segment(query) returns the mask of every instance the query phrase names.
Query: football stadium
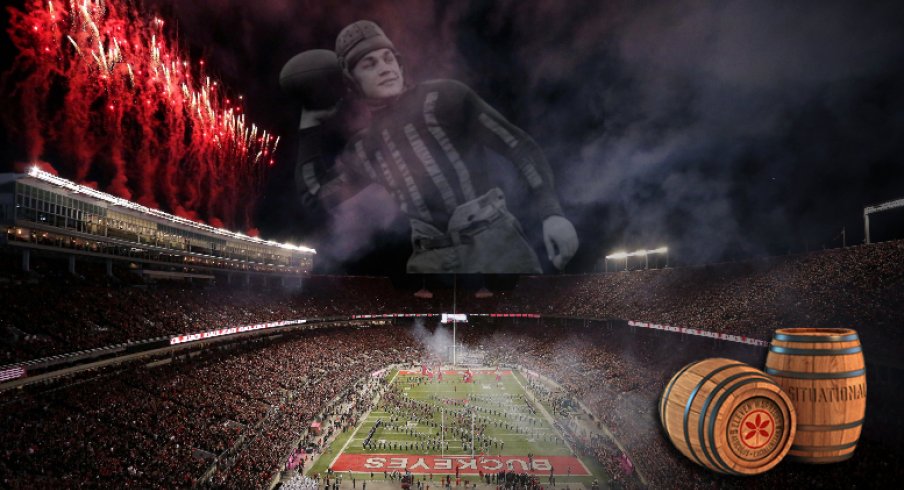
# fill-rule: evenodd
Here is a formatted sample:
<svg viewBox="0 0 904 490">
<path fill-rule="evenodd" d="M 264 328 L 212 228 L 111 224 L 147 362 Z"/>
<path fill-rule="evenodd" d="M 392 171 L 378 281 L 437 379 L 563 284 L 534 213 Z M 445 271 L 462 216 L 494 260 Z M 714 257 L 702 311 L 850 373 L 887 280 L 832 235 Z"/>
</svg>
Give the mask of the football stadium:
<svg viewBox="0 0 904 490">
<path fill-rule="evenodd" d="M 896 488 L 904 474 L 904 359 L 904 172 L 901 166 L 901 12 L 890 3 L 852 9 L 844 5 L 764 7 L 758 2 L 549 3 L 378 1 L 340 6 L 332 2 L 122 0 L 14 1 L 4 10 L 0 199 L 0 489 L 160 488 L 323 490 L 465 490 L 773 488 Z"/>
</svg>

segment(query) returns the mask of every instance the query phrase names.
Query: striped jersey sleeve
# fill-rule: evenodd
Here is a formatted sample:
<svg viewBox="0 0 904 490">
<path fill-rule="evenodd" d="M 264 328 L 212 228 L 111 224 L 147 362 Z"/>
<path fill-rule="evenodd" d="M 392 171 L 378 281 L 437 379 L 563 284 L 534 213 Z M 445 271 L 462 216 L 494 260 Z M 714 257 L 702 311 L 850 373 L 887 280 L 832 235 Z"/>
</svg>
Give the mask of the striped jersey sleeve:
<svg viewBox="0 0 904 490">
<path fill-rule="evenodd" d="M 456 82 L 449 82 L 461 101 L 457 116 L 462 118 L 466 133 L 463 137 L 472 137 L 486 147 L 506 158 L 514 164 L 525 181 L 542 217 L 563 214 L 558 198 L 555 192 L 553 173 L 548 162 L 539 146 L 528 134 L 510 122 L 466 85 Z"/>
</svg>

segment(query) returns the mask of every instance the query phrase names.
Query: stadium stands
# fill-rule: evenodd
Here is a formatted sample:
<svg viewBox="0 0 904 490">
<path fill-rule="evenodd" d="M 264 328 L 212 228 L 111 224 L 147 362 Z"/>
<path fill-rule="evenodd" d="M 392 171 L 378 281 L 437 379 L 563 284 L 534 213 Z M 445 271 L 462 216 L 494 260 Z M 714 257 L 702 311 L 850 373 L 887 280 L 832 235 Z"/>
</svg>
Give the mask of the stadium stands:
<svg viewBox="0 0 904 490">
<path fill-rule="evenodd" d="M 656 410 L 658 397 L 671 375 L 687 363 L 707 357 L 728 357 L 761 366 L 765 355 L 762 349 L 741 345 L 716 344 L 705 339 L 690 337 L 665 343 L 661 332 L 639 330 L 628 336 L 614 328 L 610 329 L 584 325 L 579 322 L 558 321 L 551 325 L 529 322 L 512 325 L 505 322 L 486 329 L 463 329 L 465 344 L 474 347 L 483 345 L 488 363 L 501 362 L 524 367 L 552 378 L 564 389 L 560 393 L 546 393 L 544 399 L 554 405 L 572 405 L 577 401 L 586 405 L 599 423 L 609 429 L 625 447 L 629 458 L 652 488 L 787 488 L 795 483 L 804 487 L 837 485 L 846 488 L 862 482 L 867 477 L 876 488 L 893 487 L 894 476 L 904 468 L 886 443 L 877 441 L 880 432 L 891 430 L 893 424 L 888 424 L 901 400 L 883 407 L 874 406 L 873 421 L 866 429 L 855 459 L 840 465 L 810 466 L 784 462 L 774 470 L 754 478 L 741 479 L 720 476 L 695 465 L 677 451 L 662 433 Z M 576 435 L 584 452 L 593 454 L 624 488 L 638 484 L 626 476 L 620 460 L 623 453 L 606 438 L 591 438 L 590 434 L 579 430 Z M 900 439 L 891 436 L 892 444 L 900 444 Z"/>
<path fill-rule="evenodd" d="M 867 333 L 875 328 L 882 336 L 865 336 L 864 341 L 874 358 L 897 360 L 897 353 L 889 348 L 902 345 L 903 332 L 889 327 L 900 324 L 904 302 L 904 240 L 791 256 L 699 267 L 575 276 L 523 278 L 515 291 L 503 291 L 488 299 L 477 299 L 470 295 L 459 295 L 458 312 L 536 312 L 548 315 L 581 318 L 619 318 L 684 326 L 769 340 L 774 328 L 794 326 L 852 327 Z M 7 310 L 0 320 L 3 343 L 0 353 L 1 364 L 135 340 L 200 331 L 208 328 L 277 320 L 401 312 L 439 313 L 451 309 L 451 291 L 439 290 L 432 299 L 415 298 L 407 291 L 395 291 L 387 278 L 317 277 L 305 279 L 302 290 L 238 286 L 207 288 L 185 284 L 136 288 L 130 283 L 77 279 L 56 268 L 37 266 L 44 276 L 25 276 L 7 269 L 9 280 L 0 281 L 0 294 L 6 299 Z M 41 308 L 54 303 L 55 309 Z"/>
<path fill-rule="evenodd" d="M 360 378 L 392 362 L 413 362 L 419 357 L 410 337 L 401 329 L 375 327 L 365 329 L 309 332 L 276 341 L 261 341 L 227 351 L 206 352 L 199 358 L 151 369 L 135 366 L 37 396 L 24 395 L 0 405 L 0 419 L 4 435 L 0 443 L 2 486 L 14 488 L 125 488 L 176 488 L 190 486 L 202 477 L 217 455 L 221 468 L 207 485 L 214 488 L 259 488 L 270 480 L 303 431 L 317 415 L 330 408 L 328 403 L 354 386 Z"/>
<path fill-rule="evenodd" d="M 819 469 L 786 463 L 752 483 L 714 476 L 683 458 L 660 433 L 653 406 L 666 379 L 684 363 L 705 356 L 727 356 L 762 365 L 765 349 L 583 320 L 587 318 L 622 318 L 679 325 L 768 339 L 777 326 L 853 326 L 861 332 L 868 360 L 900 367 L 904 289 L 904 241 L 712 266 L 580 276 L 522 278 L 517 288 L 482 299 L 459 293 L 458 312 L 539 312 L 545 319 L 481 321 L 459 330 L 466 345 L 483 346 L 487 361 L 517 364 L 555 379 L 567 394 L 548 395 L 553 404 L 580 400 L 622 442 L 631 461 L 655 488 L 669 488 L 679 481 L 688 486 L 710 487 L 856 484 L 866 477 L 878 486 L 891 485 L 889 478 L 902 473 L 898 455 L 900 428 L 890 417 L 901 400 L 871 380 L 871 409 L 857 457 L 847 463 Z M 259 488 L 265 486 L 297 447 L 307 425 L 338 396 L 348 397 L 360 378 L 392 362 L 413 362 L 428 355 L 406 329 L 397 326 L 296 332 L 194 351 L 160 367 L 124 364 L 5 396 L 0 408 L 3 438 L 0 444 L 0 487 L 185 487 L 199 482 L 210 488 Z M 0 318 L 0 364 L 157 336 L 203 330 L 210 327 L 296 318 L 313 318 L 399 312 L 445 312 L 451 307 L 452 291 L 435 290 L 433 299 L 412 297 L 412 291 L 394 290 L 387 278 L 308 277 L 299 289 L 172 283 L 149 284 L 119 269 L 114 279 L 85 266 L 77 278 L 51 262 L 36 260 L 31 274 L 17 271 L 13 262 L 3 261 L 0 286 L 5 312 Z M 621 471 L 620 450 L 607 441 L 576 431 L 571 437 L 583 452 L 594 454 L 615 476 Z"/>
</svg>

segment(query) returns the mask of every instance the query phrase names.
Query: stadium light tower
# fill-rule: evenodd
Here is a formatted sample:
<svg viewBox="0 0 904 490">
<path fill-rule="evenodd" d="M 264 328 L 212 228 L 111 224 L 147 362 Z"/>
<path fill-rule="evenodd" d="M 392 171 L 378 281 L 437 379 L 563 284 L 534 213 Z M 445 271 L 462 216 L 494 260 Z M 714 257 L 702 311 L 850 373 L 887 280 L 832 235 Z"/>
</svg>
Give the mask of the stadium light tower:
<svg viewBox="0 0 904 490">
<path fill-rule="evenodd" d="M 668 247 L 664 246 L 663 246 L 656 249 L 650 250 L 647 251 L 648 254 L 661 254 L 665 255 L 666 262 L 665 267 L 668 267 L 669 255 L 669 251 Z"/>
<path fill-rule="evenodd" d="M 623 252 L 618 252 L 605 256 L 606 264 L 605 269 L 607 273 L 608 269 L 608 260 L 612 259 L 613 260 L 625 259 L 625 270 L 629 269 L 628 268 L 628 260 L 627 262 L 628 255 L 627 253 L 622 251 Z"/>
<path fill-rule="evenodd" d="M 904 199 L 898 199 L 896 200 L 890 201 L 874 206 L 865 207 L 863 212 L 864 222 L 864 233 L 865 235 L 864 240 L 865 244 L 870 244 L 871 242 L 869 220 L 869 215 L 875 213 L 891 210 L 892 209 L 904 207 Z"/>
<path fill-rule="evenodd" d="M 606 273 L 608 270 L 608 259 L 616 260 L 625 259 L 625 270 L 629 270 L 629 261 L 630 257 L 639 256 L 643 256 L 645 260 L 645 269 L 648 269 L 649 265 L 649 255 L 664 254 L 666 258 L 666 267 L 668 267 L 668 248 L 664 246 L 656 249 L 648 250 L 643 249 L 628 253 L 623 251 L 617 252 L 606 256 Z"/>
<path fill-rule="evenodd" d="M 647 250 L 641 250 L 634 251 L 633 255 L 637 256 L 641 256 L 644 258 L 645 262 L 645 269 L 649 269 L 649 255 Z"/>
<path fill-rule="evenodd" d="M 456 367 L 456 351 L 457 347 L 456 330 L 457 322 L 454 315 L 453 317 L 453 348 L 452 365 L 453 371 Z M 457 314 L 456 306 L 457 300 L 457 274 L 453 274 L 453 315 Z"/>
</svg>

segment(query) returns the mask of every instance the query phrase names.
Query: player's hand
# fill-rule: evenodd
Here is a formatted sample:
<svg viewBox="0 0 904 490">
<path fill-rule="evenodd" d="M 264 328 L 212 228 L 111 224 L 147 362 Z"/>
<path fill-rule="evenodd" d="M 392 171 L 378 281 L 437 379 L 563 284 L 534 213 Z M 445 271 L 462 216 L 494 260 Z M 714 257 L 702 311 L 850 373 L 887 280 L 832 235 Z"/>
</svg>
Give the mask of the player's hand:
<svg viewBox="0 0 904 490">
<path fill-rule="evenodd" d="M 303 108 L 301 118 L 299 129 L 305 129 L 321 125 L 325 121 L 335 115 L 337 111 L 338 105 L 324 109 L 311 109 Z"/>
<path fill-rule="evenodd" d="M 320 204 L 320 199 L 316 195 L 309 192 L 309 191 L 305 191 L 301 194 L 300 198 L 302 205 L 306 208 L 311 208 L 309 209 L 317 208 Z"/>
<path fill-rule="evenodd" d="M 562 216 L 553 215 L 546 218 L 543 222 L 543 231 L 544 241 L 549 259 L 558 270 L 562 270 L 572 258 L 578 249 L 579 245 L 579 241 L 574 227 L 570 221 Z"/>
</svg>

